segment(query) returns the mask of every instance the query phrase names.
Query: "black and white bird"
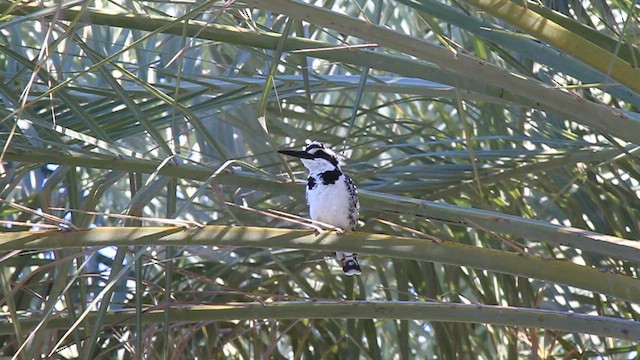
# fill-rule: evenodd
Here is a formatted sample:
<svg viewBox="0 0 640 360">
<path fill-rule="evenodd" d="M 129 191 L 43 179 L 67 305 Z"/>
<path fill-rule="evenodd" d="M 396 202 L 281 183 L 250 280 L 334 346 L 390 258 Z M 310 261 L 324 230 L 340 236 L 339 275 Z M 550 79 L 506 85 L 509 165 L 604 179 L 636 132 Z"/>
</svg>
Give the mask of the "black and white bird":
<svg viewBox="0 0 640 360">
<path fill-rule="evenodd" d="M 323 143 L 314 141 L 308 144 L 303 151 L 283 150 L 279 152 L 285 155 L 300 158 L 303 164 L 309 170 L 309 175 L 306 190 L 306 196 L 309 207 L 311 219 L 334 226 L 346 232 L 355 230 L 359 211 L 359 202 L 355 184 L 342 170 L 339 163 L 339 156 Z M 361 274 L 360 266 L 355 253 L 336 252 L 336 258 L 341 262 L 345 275 L 352 276 Z"/>
</svg>

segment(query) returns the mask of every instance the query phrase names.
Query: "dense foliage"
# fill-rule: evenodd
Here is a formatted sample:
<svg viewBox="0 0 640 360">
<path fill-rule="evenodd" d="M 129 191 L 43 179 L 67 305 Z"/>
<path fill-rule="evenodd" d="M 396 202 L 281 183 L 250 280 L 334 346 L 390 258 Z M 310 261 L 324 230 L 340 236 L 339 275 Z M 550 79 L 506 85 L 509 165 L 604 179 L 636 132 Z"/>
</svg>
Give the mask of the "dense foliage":
<svg viewBox="0 0 640 360">
<path fill-rule="evenodd" d="M 314 4 L 285 0 L 159 2 L 113 1 L 0 2 L 0 336 L 0 353 L 18 358 L 374 358 L 512 359 L 517 357 L 628 358 L 637 355 L 640 284 L 635 266 L 640 260 L 639 192 L 640 96 L 639 9 L 637 3 L 614 0 L 533 2 L 486 0 L 418 0 L 330 1 Z M 362 205 L 358 233 L 337 235 L 307 231 L 302 165 L 279 156 L 278 148 L 301 148 L 307 139 L 326 141 L 345 155 L 344 168 L 359 186 Z M 360 251 L 363 276 L 345 278 L 330 252 L 339 249 Z"/>
</svg>

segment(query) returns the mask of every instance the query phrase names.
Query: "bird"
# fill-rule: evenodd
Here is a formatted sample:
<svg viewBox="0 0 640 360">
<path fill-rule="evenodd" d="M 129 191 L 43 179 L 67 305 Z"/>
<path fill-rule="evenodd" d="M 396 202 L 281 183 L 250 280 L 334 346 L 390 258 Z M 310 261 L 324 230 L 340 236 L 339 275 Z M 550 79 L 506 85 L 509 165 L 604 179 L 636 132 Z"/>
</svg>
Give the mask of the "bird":
<svg viewBox="0 0 640 360">
<path fill-rule="evenodd" d="M 345 232 L 353 231 L 356 229 L 359 212 L 359 201 L 356 186 L 350 177 L 344 173 L 339 163 L 341 157 L 324 143 L 316 141 L 310 141 L 303 151 L 289 150 L 279 150 L 281 154 L 301 159 L 302 163 L 309 172 L 306 189 L 306 198 L 311 219 L 334 226 Z M 355 253 L 337 251 L 336 258 L 341 264 L 345 275 L 352 276 L 361 274 L 361 269 Z"/>
</svg>

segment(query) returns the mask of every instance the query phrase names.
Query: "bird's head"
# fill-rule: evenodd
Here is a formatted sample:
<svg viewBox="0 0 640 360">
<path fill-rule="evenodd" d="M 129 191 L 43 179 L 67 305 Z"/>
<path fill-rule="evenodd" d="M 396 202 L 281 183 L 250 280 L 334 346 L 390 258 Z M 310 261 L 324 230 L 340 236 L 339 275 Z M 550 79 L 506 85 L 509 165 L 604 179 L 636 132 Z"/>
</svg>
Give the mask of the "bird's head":
<svg viewBox="0 0 640 360">
<path fill-rule="evenodd" d="M 281 150 L 279 153 L 290 156 L 300 158 L 306 168 L 312 173 L 317 173 L 339 169 L 340 169 L 339 161 L 340 156 L 328 147 L 322 142 L 313 141 L 308 144 L 303 151 L 287 150 Z"/>
</svg>

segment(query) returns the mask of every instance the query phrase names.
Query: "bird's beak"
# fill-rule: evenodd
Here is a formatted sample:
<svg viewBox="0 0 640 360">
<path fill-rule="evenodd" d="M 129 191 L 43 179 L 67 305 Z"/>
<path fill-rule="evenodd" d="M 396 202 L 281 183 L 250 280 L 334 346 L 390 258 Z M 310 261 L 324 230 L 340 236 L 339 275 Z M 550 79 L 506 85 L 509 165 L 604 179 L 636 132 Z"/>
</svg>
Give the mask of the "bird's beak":
<svg viewBox="0 0 640 360">
<path fill-rule="evenodd" d="M 279 153 L 290 156 L 303 159 L 314 159 L 313 155 L 308 153 L 304 151 L 286 150 L 280 150 Z"/>
</svg>

